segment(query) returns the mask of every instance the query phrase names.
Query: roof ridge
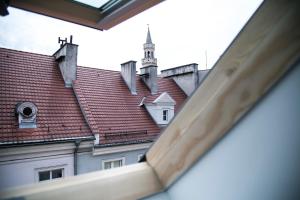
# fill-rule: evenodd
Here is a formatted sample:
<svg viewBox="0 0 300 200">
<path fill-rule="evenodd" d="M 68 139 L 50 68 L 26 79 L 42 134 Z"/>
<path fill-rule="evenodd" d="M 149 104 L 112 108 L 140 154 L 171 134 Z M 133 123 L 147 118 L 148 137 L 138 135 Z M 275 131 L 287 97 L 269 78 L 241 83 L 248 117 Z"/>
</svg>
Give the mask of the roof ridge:
<svg viewBox="0 0 300 200">
<path fill-rule="evenodd" d="M 54 57 L 51 55 L 44 54 L 33 52 L 26 51 L 24 50 L 20 50 L 3 47 L 0 47 L 0 49 L 3 49 L 11 51 L 19 52 L 28 54 L 32 54 L 37 55 L 46 56 L 52 58 Z"/>
<path fill-rule="evenodd" d="M 99 134 L 99 127 L 98 127 L 94 117 L 93 116 L 93 115 L 90 108 L 89 107 L 84 96 L 84 94 L 82 94 L 82 91 L 78 84 L 76 82 L 78 81 L 74 81 L 73 88 L 74 93 L 77 100 L 80 108 L 85 119 L 88 125 L 94 134 Z"/>
<path fill-rule="evenodd" d="M 99 70 L 105 71 L 118 72 L 120 73 L 122 71 L 112 70 L 106 69 L 93 67 L 83 66 L 81 66 L 77 65 L 77 67 L 81 68 L 85 68 Z"/>
</svg>

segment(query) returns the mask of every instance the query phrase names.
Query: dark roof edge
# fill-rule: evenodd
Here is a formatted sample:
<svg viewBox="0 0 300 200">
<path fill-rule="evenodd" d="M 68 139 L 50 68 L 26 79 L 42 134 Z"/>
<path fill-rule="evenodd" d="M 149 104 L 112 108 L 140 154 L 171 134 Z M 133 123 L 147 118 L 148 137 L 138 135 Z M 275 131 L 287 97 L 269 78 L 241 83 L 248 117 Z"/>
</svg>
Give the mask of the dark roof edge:
<svg viewBox="0 0 300 200">
<path fill-rule="evenodd" d="M 5 143 L 1 144 L 0 142 L 0 148 L 17 147 L 24 146 L 39 145 L 54 144 L 61 143 L 74 142 L 79 140 L 82 141 L 90 141 L 95 140 L 95 136 L 90 136 L 86 137 L 79 137 L 67 139 L 57 139 L 46 141 L 45 140 L 41 141 L 33 141 L 14 143 Z"/>
<path fill-rule="evenodd" d="M 94 145 L 94 148 L 102 148 L 109 147 L 122 146 L 134 144 L 150 143 L 151 143 L 155 141 L 155 139 L 151 139 L 147 140 L 140 140 L 125 142 L 112 143 L 106 144 L 102 144 Z"/>
</svg>

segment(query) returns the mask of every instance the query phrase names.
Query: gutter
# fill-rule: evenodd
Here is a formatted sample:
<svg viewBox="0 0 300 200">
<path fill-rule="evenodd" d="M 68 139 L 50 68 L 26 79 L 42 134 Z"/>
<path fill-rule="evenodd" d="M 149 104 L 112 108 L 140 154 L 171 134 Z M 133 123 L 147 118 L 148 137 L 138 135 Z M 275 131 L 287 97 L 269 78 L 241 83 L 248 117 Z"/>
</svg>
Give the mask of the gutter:
<svg viewBox="0 0 300 200">
<path fill-rule="evenodd" d="M 44 141 L 46 140 L 34 141 L 35 140 L 31 141 L 19 142 L 20 143 L 15 142 L 9 143 L 0 143 L 0 150 L 1 148 L 18 147 L 28 146 L 37 145 L 53 144 L 62 143 L 75 142 L 76 140 L 85 141 L 90 141 L 95 140 L 95 136 L 89 136 L 87 137 L 83 137 L 68 139 L 59 139 Z"/>
<path fill-rule="evenodd" d="M 74 167 L 74 176 L 78 174 L 77 162 L 78 158 L 77 155 L 80 144 L 82 140 L 80 139 L 74 141 L 75 146 L 74 153 L 74 163 L 73 161 Z"/>
</svg>

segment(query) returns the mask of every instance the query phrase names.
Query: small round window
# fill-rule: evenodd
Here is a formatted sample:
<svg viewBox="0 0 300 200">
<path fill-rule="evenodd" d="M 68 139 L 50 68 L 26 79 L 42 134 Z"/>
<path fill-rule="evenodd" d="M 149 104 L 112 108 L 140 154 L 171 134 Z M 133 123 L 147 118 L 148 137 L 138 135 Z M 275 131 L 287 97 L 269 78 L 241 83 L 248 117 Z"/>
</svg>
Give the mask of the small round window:
<svg viewBox="0 0 300 200">
<path fill-rule="evenodd" d="M 30 117 L 31 116 L 33 111 L 31 107 L 25 107 L 23 110 L 23 115 L 27 117 Z"/>
<path fill-rule="evenodd" d="M 35 104 L 31 102 L 24 102 L 17 105 L 17 112 L 21 114 L 24 118 L 28 118 L 32 117 L 36 115 L 38 110 Z"/>
</svg>

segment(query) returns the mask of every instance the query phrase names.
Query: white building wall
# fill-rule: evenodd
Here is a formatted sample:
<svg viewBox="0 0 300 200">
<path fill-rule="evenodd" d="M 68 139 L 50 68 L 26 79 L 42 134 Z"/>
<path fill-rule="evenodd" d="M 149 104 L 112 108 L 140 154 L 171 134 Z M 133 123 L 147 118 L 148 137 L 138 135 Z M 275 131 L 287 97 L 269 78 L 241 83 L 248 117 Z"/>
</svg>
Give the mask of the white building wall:
<svg viewBox="0 0 300 200">
<path fill-rule="evenodd" d="M 194 91 L 197 88 L 198 84 L 197 73 L 187 73 L 189 74 L 184 74 L 172 77 L 173 79 L 176 83 L 184 92 L 187 96 L 190 96 Z"/>
<path fill-rule="evenodd" d="M 64 176 L 71 176 L 74 174 L 73 159 L 73 154 L 65 154 L 67 155 L 48 156 L 37 158 L 25 159 L 21 159 L 8 161 L 0 162 L 0 190 L 8 187 L 17 186 L 38 182 L 37 171 L 44 168 L 55 167 L 64 168 Z"/>
<path fill-rule="evenodd" d="M 144 155 L 147 150 L 148 149 L 138 149 L 136 150 L 126 151 L 114 153 L 105 154 L 101 155 L 95 155 L 94 156 L 92 152 L 80 153 L 78 155 L 78 174 L 81 174 L 90 172 L 95 171 L 102 170 L 103 165 L 102 167 L 103 162 L 108 160 L 115 159 L 123 159 L 124 165 L 128 165 L 138 163 L 139 159 L 139 155 L 140 156 Z"/>
<path fill-rule="evenodd" d="M 144 200 L 171 200 L 168 193 L 166 192 L 162 192 L 154 195 L 152 195 L 148 197 L 144 198 Z"/>
<path fill-rule="evenodd" d="M 300 199 L 300 193 L 299 189 L 300 183 L 300 125 L 299 121 L 300 117 L 300 65 L 298 65 L 268 94 L 220 141 L 208 152 L 189 170 L 172 185 L 168 189 L 165 195 L 159 194 L 145 199 L 166 199 L 167 195 L 172 200 L 192 199 L 221 200 L 237 200 L 241 199 L 246 200 L 271 200 L 294 199 Z"/>
</svg>

